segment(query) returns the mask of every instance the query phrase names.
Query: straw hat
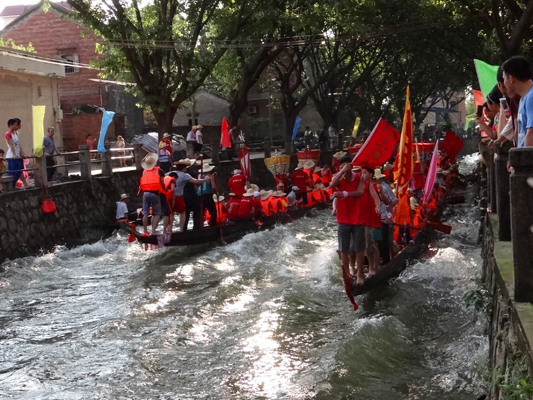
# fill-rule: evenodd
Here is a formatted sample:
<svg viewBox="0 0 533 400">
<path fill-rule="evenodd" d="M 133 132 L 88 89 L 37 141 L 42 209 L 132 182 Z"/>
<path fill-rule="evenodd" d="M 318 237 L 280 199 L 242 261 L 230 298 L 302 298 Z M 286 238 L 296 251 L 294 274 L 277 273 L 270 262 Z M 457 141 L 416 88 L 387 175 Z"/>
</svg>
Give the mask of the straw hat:
<svg viewBox="0 0 533 400">
<path fill-rule="evenodd" d="M 258 193 L 259 189 L 258 185 L 254 184 L 250 184 L 250 188 L 252 188 L 256 193 L 257 191 Z"/>
<path fill-rule="evenodd" d="M 144 170 L 152 170 L 155 166 L 157 163 L 158 159 L 158 155 L 155 153 L 150 152 L 145 156 L 141 162 L 141 165 Z"/>
<path fill-rule="evenodd" d="M 125 193 L 123 193 L 122 195 L 121 193 L 120 200 L 125 200 L 123 199 L 129 198 L 129 195 Z"/>
<path fill-rule="evenodd" d="M 234 169 L 236 170 L 233 170 L 232 175 L 242 174 L 242 170 L 238 169 Z"/>
<path fill-rule="evenodd" d="M 316 167 L 314 171 L 312 172 L 317 173 L 318 173 L 322 171 L 324 169 L 321 167 Z"/>
<path fill-rule="evenodd" d="M 361 170 L 361 166 L 353 166 L 352 171 L 359 171 Z"/>
<path fill-rule="evenodd" d="M 270 191 L 261 190 L 260 192 L 261 198 L 262 201 L 267 200 L 272 194 L 274 192 L 270 190 Z"/>
<path fill-rule="evenodd" d="M 299 163 L 295 169 L 296 170 L 303 169 L 304 167 L 305 166 L 301 163 Z"/>
<path fill-rule="evenodd" d="M 376 167 L 373 179 L 378 180 L 386 177 L 386 175 L 382 174 L 381 169 L 377 168 Z"/>
<path fill-rule="evenodd" d="M 221 202 L 226 198 L 223 196 L 218 196 L 218 201 L 217 199 L 217 195 L 215 194 L 213 194 L 213 199 L 215 203 L 220 202 Z"/>
<path fill-rule="evenodd" d="M 334 153 L 332 157 L 334 158 L 338 158 L 339 159 L 346 155 L 347 153 L 343 151 L 337 151 L 339 152 Z"/>
<path fill-rule="evenodd" d="M 297 186 L 293 186 L 292 189 L 292 191 L 296 191 L 295 192 L 299 191 L 299 187 Z"/>
<path fill-rule="evenodd" d="M 197 128 L 198 130 L 197 125 L 193 125 L 191 128 L 191 130 L 197 130 Z"/>
<path fill-rule="evenodd" d="M 254 189 L 248 189 L 243 195 L 243 197 L 251 197 L 253 196 L 255 192 Z"/>
<path fill-rule="evenodd" d="M 315 163 L 313 161 L 309 160 L 307 161 L 303 164 L 303 168 L 306 169 L 312 169 L 315 165 Z"/>
<path fill-rule="evenodd" d="M 442 174 L 444 172 L 442 168 L 437 168 L 436 174 L 437 173 L 438 174 Z"/>
<path fill-rule="evenodd" d="M 196 128 L 198 130 L 203 129 L 203 126 L 201 125 L 197 125 Z"/>
<path fill-rule="evenodd" d="M 285 195 L 285 193 L 281 191 L 274 191 L 272 194 L 272 196 L 277 197 L 284 197 Z"/>
<path fill-rule="evenodd" d="M 215 170 L 215 166 L 207 165 L 203 165 L 202 169 L 204 173 L 206 173 L 211 172 L 214 168 Z"/>
<path fill-rule="evenodd" d="M 181 160 L 174 162 L 173 165 L 184 165 L 188 167 L 192 166 L 190 160 L 186 159 L 181 159 Z"/>
<path fill-rule="evenodd" d="M 228 194 L 228 198 L 230 196 L 236 197 L 236 194 L 231 192 Z"/>
<path fill-rule="evenodd" d="M 394 168 L 394 167 L 391 163 L 387 162 L 383 165 L 383 170 L 389 170 Z"/>
<path fill-rule="evenodd" d="M 166 131 L 163 135 L 163 138 L 170 138 L 170 136 Z"/>
<path fill-rule="evenodd" d="M 314 189 L 317 190 L 324 190 L 327 188 L 321 183 L 314 185 Z"/>
<path fill-rule="evenodd" d="M 167 146 L 168 145 L 164 142 L 162 140 L 159 144 L 159 149 L 161 149 Z"/>
</svg>

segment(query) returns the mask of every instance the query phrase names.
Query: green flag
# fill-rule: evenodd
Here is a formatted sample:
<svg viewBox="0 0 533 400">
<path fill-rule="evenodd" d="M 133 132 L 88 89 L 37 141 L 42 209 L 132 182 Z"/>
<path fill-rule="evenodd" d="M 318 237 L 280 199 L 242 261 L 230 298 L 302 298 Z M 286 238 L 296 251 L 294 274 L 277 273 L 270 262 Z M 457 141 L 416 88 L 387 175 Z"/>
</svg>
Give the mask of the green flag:
<svg viewBox="0 0 533 400">
<path fill-rule="evenodd" d="M 490 65 L 478 59 L 474 59 L 477 75 L 481 90 L 485 99 L 497 83 L 497 72 L 499 67 L 497 66 Z"/>
</svg>

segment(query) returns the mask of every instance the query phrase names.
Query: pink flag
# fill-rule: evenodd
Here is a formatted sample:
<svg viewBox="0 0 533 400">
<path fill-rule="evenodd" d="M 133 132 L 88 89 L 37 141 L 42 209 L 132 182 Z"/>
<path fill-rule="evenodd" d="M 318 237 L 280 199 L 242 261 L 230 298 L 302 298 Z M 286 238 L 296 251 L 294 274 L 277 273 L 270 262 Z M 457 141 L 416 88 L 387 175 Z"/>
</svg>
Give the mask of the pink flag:
<svg viewBox="0 0 533 400">
<path fill-rule="evenodd" d="M 251 175 L 250 152 L 250 148 L 245 146 L 239 150 L 239 163 L 244 176 L 246 177 L 246 180 L 249 180 Z"/>
<path fill-rule="evenodd" d="M 225 147 L 227 148 L 231 148 L 232 146 L 228 128 L 229 128 L 228 122 L 227 121 L 225 117 L 224 116 L 222 120 L 221 131 L 221 140 L 220 144 Z"/>
<path fill-rule="evenodd" d="M 426 181 L 424 189 L 424 193 L 422 201 L 422 204 L 428 204 L 431 199 L 432 191 L 436 178 L 438 159 L 438 140 L 435 144 L 434 151 L 431 159 Z"/>
</svg>

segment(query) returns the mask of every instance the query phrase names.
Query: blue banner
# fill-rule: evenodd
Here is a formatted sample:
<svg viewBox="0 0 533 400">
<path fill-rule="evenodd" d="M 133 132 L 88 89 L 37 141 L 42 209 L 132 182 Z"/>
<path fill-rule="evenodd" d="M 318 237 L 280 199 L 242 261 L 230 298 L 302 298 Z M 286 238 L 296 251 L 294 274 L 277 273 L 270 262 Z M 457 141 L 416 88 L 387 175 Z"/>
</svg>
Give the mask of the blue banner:
<svg viewBox="0 0 533 400">
<path fill-rule="evenodd" d="M 115 114 L 115 112 L 111 111 L 104 111 L 102 121 L 101 129 L 97 148 L 98 152 L 103 153 L 104 153 L 108 150 L 105 149 L 105 137 L 107 133 L 108 128 Z"/>
<path fill-rule="evenodd" d="M 296 136 L 301 122 L 301 118 L 299 117 L 298 117 L 296 119 L 294 128 L 292 138 L 293 142 L 296 138 Z"/>
</svg>

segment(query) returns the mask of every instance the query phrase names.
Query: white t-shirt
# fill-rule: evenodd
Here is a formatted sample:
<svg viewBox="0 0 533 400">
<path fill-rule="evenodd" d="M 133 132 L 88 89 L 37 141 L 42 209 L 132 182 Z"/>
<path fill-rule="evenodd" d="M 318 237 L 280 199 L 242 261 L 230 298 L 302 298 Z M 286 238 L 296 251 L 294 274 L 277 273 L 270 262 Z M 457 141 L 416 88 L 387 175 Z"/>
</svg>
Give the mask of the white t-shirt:
<svg viewBox="0 0 533 400">
<path fill-rule="evenodd" d="M 128 209 L 126 203 L 123 202 L 123 201 L 120 201 L 116 202 L 117 206 L 116 219 L 119 219 L 128 218 Z"/>
<path fill-rule="evenodd" d="M 8 138 L 11 138 L 15 152 L 15 155 L 11 150 L 11 148 L 8 144 L 7 148 L 6 157 L 7 159 L 14 158 L 20 158 L 20 143 L 18 131 L 12 133 L 8 131 L 5 136 L 6 138 L 6 144 Z"/>
<path fill-rule="evenodd" d="M 203 144 L 202 132 L 199 130 L 197 130 L 196 135 L 196 139 L 197 143 L 202 144 Z"/>
<path fill-rule="evenodd" d="M 192 129 L 188 134 L 186 140 L 189 141 L 196 141 L 196 134 Z"/>
</svg>

